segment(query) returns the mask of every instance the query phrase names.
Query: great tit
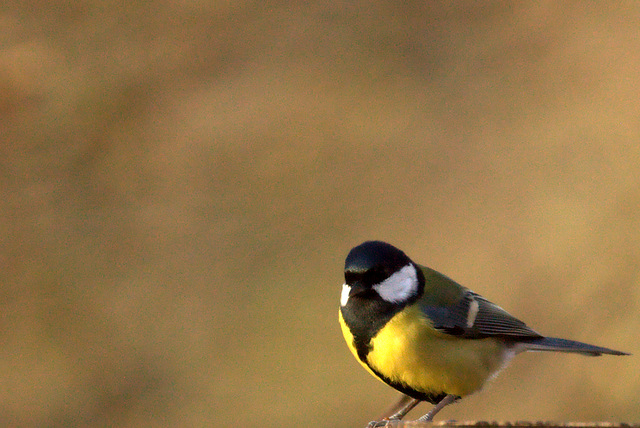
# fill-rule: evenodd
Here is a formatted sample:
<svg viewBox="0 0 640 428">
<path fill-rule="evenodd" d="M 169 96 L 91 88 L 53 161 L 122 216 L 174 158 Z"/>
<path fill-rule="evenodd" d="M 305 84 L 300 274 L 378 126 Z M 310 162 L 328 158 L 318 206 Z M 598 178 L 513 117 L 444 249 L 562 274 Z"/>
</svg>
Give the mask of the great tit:
<svg viewBox="0 0 640 428">
<path fill-rule="evenodd" d="M 431 421 L 437 412 L 460 398 L 480 390 L 485 382 L 495 376 L 516 354 L 526 351 L 548 351 L 569 352 L 592 356 L 607 355 L 630 355 L 623 352 L 569 340 L 542 336 L 495 304 L 430 268 L 416 264 L 402 251 L 387 243 L 379 241 L 367 241 L 351 250 L 346 259 L 339 314 L 339 319 L 344 337 L 350 350 L 363 367 L 378 379 L 413 399 L 387 420 L 400 420 L 422 400 L 436 405 L 418 421 Z"/>
</svg>

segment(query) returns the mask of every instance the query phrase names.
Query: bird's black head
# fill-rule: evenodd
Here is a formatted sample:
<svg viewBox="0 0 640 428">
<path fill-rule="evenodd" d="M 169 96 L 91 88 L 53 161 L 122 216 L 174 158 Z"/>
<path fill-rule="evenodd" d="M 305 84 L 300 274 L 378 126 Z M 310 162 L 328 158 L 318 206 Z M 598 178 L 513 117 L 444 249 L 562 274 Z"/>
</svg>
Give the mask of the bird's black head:
<svg viewBox="0 0 640 428">
<path fill-rule="evenodd" d="M 353 337 L 353 344 L 361 361 L 366 361 L 366 357 L 371 348 L 371 340 L 400 310 L 418 300 L 424 289 L 424 276 L 421 270 L 400 250 L 387 243 L 379 241 L 367 241 L 351 250 L 346 259 L 345 266 L 345 283 L 342 288 L 340 312 Z"/>
<path fill-rule="evenodd" d="M 382 299 L 388 303 L 399 304 L 404 304 L 413 299 L 419 294 L 423 277 L 420 270 L 405 253 L 390 244 L 380 241 L 367 241 L 353 248 L 348 255 L 345 262 L 345 284 L 341 301 L 342 306 L 345 306 L 349 298 L 356 295 L 363 299 Z"/>
</svg>

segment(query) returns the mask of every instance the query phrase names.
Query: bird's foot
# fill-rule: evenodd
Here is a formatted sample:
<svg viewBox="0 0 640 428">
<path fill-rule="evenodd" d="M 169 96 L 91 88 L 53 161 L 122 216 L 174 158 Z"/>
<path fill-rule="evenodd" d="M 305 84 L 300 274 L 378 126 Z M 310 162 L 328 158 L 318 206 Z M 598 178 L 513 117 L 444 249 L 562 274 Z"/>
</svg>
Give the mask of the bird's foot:
<svg viewBox="0 0 640 428">
<path fill-rule="evenodd" d="M 399 420 L 396 418 L 385 418 L 380 421 L 371 421 L 367 426 L 367 428 L 376 428 L 387 427 L 389 423 L 393 420 Z"/>
</svg>

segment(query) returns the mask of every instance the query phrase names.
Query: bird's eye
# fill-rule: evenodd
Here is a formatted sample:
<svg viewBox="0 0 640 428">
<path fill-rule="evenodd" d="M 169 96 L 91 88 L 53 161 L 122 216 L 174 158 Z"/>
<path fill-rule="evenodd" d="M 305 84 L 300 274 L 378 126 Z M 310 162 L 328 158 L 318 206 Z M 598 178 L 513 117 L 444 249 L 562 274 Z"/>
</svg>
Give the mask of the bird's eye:
<svg viewBox="0 0 640 428">
<path fill-rule="evenodd" d="M 367 283 L 372 284 L 378 284 L 382 282 L 391 275 L 390 274 L 387 269 L 383 266 L 377 266 L 366 272 L 366 279 Z"/>
<path fill-rule="evenodd" d="M 361 276 L 362 275 L 354 272 L 346 271 L 345 274 L 345 280 L 347 284 L 352 284 L 356 282 Z"/>
<path fill-rule="evenodd" d="M 390 272 L 390 269 L 384 266 L 375 266 L 365 271 L 350 271 L 348 270 L 344 272 L 346 284 L 351 284 L 360 283 L 363 285 L 373 286 L 382 282 L 390 276 L 394 272 Z"/>
</svg>

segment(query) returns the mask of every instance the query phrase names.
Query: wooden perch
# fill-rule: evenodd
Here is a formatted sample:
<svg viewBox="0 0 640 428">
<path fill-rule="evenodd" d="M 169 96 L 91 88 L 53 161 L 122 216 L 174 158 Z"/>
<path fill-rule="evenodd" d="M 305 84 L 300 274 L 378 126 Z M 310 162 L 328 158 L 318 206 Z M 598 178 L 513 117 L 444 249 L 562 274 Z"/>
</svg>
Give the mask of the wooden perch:
<svg viewBox="0 0 640 428">
<path fill-rule="evenodd" d="M 473 421 L 447 421 L 429 422 L 407 421 L 391 421 L 385 426 L 396 428 L 427 428 L 442 427 L 465 428 L 531 428 L 535 427 L 548 428 L 640 428 L 640 424 L 617 423 L 609 422 L 573 422 L 559 423 L 555 422 L 529 421 L 503 422 Z"/>
</svg>

